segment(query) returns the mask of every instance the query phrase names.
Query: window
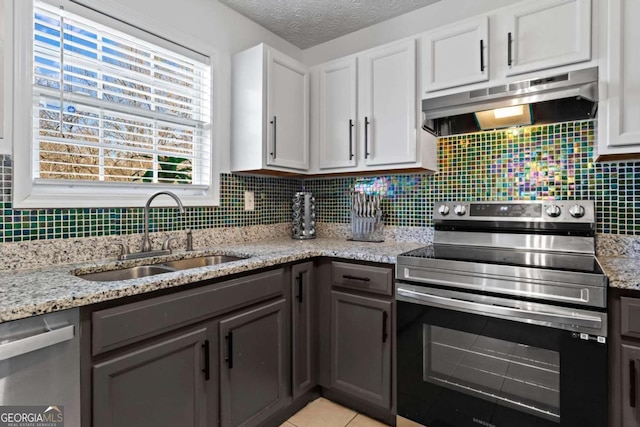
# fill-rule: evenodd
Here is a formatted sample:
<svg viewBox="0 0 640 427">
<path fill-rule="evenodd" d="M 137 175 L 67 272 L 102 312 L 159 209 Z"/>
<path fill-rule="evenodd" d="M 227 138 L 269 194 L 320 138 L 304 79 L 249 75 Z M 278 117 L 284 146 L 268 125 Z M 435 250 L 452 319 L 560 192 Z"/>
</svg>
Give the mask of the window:
<svg viewBox="0 0 640 427">
<path fill-rule="evenodd" d="M 32 5 L 29 55 L 31 132 L 29 148 L 30 190 L 16 193 L 14 203 L 17 207 L 128 206 L 161 189 L 169 189 L 190 200 L 191 204 L 211 204 L 212 169 L 211 114 L 212 73 L 209 57 L 148 34 L 140 30 L 94 12 L 83 8 L 72 4 L 74 11 L 37 0 Z M 61 194 L 72 202 L 56 203 L 54 199 Z M 21 157 L 16 147 L 16 168 Z"/>
</svg>

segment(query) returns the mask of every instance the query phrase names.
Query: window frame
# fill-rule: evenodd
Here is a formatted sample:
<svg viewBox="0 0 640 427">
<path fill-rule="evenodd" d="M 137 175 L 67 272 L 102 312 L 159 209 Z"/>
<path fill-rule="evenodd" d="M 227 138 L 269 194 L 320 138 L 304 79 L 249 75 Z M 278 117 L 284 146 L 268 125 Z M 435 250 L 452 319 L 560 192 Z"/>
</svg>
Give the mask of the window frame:
<svg viewBox="0 0 640 427">
<path fill-rule="evenodd" d="M 34 181 L 33 176 L 34 160 L 33 111 L 33 0 L 13 0 L 14 12 L 14 22 L 26 25 L 14 25 L 13 40 L 13 85 L 15 92 L 24 94 L 13 98 L 13 173 L 13 208 L 102 208 L 143 206 L 150 195 L 158 191 L 171 191 L 178 195 L 185 206 L 218 206 L 220 194 L 220 134 L 219 117 L 220 111 L 219 82 L 219 54 L 217 50 L 194 38 L 171 30 L 164 25 L 110 0 L 101 0 L 98 11 L 82 5 L 83 0 L 40 0 L 56 6 L 62 6 L 70 12 L 122 31 L 128 24 L 137 32 L 149 33 L 148 38 L 153 42 L 153 36 L 190 48 L 210 58 L 211 81 L 210 132 L 210 172 L 208 186 L 117 183 L 88 181 Z M 119 19 L 126 16 L 126 24 Z M 165 42 L 159 45 L 166 47 Z"/>
</svg>

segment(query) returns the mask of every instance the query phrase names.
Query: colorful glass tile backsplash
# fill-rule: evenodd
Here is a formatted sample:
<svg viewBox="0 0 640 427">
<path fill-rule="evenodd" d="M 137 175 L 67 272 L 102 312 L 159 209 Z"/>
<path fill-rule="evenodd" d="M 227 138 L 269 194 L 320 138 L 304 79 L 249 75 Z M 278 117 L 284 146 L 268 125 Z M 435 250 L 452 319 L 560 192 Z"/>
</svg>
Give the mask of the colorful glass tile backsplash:
<svg viewBox="0 0 640 427">
<path fill-rule="evenodd" d="M 596 120 L 581 121 L 452 136 L 438 139 L 438 172 L 434 174 L 391 175 L 361 178 L 313 179 L 305 180 L 305 186 L 316 196 L 316 210 L 319 221 L 348 223 L 349 191 L 354 190 L 385 195 L 383 206 L 386 224 L 401 226 L 432 226 L 432 204 L 439 200 L 559 200 L 588 199 L 596 202 L 598 232 L 620 234 L 640 234 L 640 162 L 593 163 L 596 133 Z"/>
<path fill-rule="evenodd" d="M 0 156 L 0 180 L 2 211 L 0 218 L 0 242 L 12 242 L 41 239 L 69 238 L 140 233 L 143 231 L 143 208 L 48 209 L 28 210 L 11 209 L 11 158 L 7 156 Z M 302 180 L 222 174 L 221 179 L 221 198 L 219 207 L 196 207 L 186 208 L 185 221 L 190 228 L 196 229 L 282 223 L 289 221 L 291 214 L 291 195 L 301 188 Z M 175 208 L 153 208 L 150 217 L 150 231 L 182 230 L 185 224 Z M 255 191 L 255 211 L 244 211 L 244 191 Z"/>
<path fill-rule="evenodd" d="M 187 208 L 186 221 L 193 229 L 282 223 L 290 221 L 291 197 L 303 187 L 315 195 L 318 220 L 331 223 L 349 223 L 350 193 L 355 190 L 382 194 L 386 224 L 400 226 L 432 226 L 432 204 L 438 200 L 500 200 L 587 199 L 596 201 L 598 232 L 618 234 L 640 234 L 640 162 L 593 163 L 596 129 L 596 121 L 583 121 L 454 136 L 438 139 L 438 172 L 434 174 L 393 174 L 371 177 L 347 177 L 310 179 L 278 178 L 222 174 L 221 179 L 221 206 Z M 0 201 L 3 205 L 0 220 L 0 243 L 40 239 L 68 238 L 139 233 L 144 225 L 142 208 L 94 209 L 58 209 L 14 210 L 11 204 L 12 156 L 0 156 Z M 152 231 L 165 231 L 184 228 L 184 224 L 173 208 L 152 209 Z M 244 191 L 255 191 L 255 211 L 244 211 Z"/>
</svg>

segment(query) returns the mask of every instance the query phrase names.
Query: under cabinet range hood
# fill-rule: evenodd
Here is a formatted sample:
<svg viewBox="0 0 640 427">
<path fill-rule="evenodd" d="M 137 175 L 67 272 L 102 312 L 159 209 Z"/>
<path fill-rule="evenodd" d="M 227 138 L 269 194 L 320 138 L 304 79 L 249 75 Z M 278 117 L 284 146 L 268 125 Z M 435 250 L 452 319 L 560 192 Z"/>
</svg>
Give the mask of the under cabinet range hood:
<svg viewBox="0 0 640 427">
<path fill-rule="evenodd" d="M 594 118 L 597 111 L 598 89 L 598 69 L 596 67 L 560 74 L 546 75 L 542 77 L 428 99 L 422 100 L 423 129 L 437 136 L 444 136 L 517 126 L 579 120 Z"/>
</svg>

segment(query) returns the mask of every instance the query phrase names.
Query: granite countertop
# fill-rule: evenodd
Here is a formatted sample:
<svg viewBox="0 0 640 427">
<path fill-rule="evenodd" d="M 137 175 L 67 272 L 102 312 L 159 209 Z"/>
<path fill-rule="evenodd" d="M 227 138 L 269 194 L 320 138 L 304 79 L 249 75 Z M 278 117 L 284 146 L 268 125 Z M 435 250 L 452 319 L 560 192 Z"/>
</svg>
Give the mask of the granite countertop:
<svg viewBox="0 0 640 427">
<path fill-rule="evenodd" d="M 640 290 L 640 258 L 636 257 L 616 256 L 598 256 L 598 260 L 603 268 L 609 280 L 609 287 L 636 290 Z"/>
<path fill-rule="evenodd" d="M 378 243 L 350 242 L 343 239 L 323 238 L 307 241 L 297 241 L 286 237 L 267 241 L 248 242 L 237 244 L 227 244 L 187 253 L 183 252 L 161 257 L 122 261 L 109 260 L 56 265 L 34 269 L 0 272 L 0 322 L 8 321 L 153 291 L 277 265 L 322 256 L 394 264 L 398 254 L 420 247 L 425 243 L 389 242 Z M 105 271 L 211 254 L 237 255 L 250 258 L 217 265 L 166 273 L 142 278 L 108 282 L 87 281 L 74 275 Z"/>
</svg>

